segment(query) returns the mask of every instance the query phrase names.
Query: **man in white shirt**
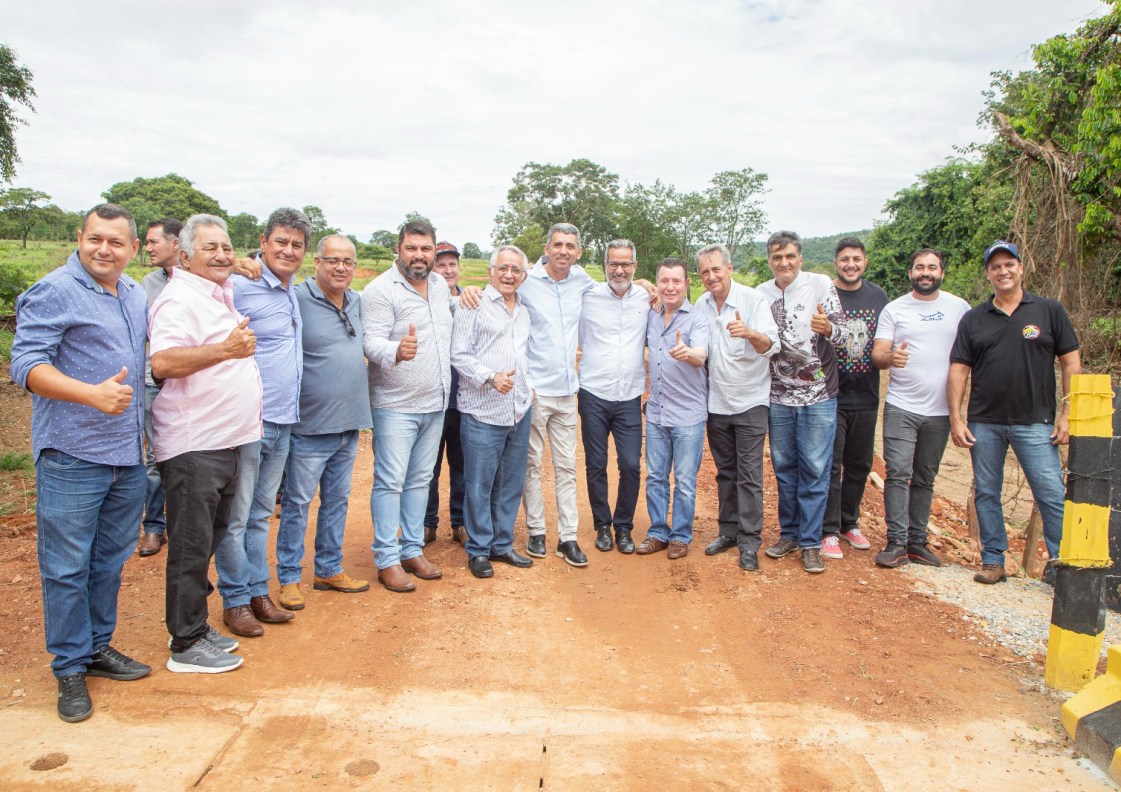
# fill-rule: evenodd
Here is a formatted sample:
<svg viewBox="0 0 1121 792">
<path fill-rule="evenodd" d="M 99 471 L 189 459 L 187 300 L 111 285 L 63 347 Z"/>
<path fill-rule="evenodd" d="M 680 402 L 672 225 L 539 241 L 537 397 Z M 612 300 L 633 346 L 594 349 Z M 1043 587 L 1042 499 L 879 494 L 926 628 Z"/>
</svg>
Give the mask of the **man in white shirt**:
<svg viewBox="0 0 1121 792">
<path fill-rule="evenodd" d="M 731 257 L 727 247 L 718 244 L 705 247 L 697 253 L 698 273 L 707 292 L 697 300 L 696 308 L 709 322 L 708 363 L 708 414 L 707 427 L 709 446 L 717 471 L 719 535 L 705 548 L 705 555 L 715 555 L 738 545 L 740 567 L 746 571 L 758 571 L 758 551 L 760 546 L 763 512 L 763 451 L 768 425 L 771 379 L 769 358 L 778 351 L 778 331 L 768 302 L 755 289 L 732 281 Z"/>
<path fill-rule="evenodd" d="M 645 350 L 649 297 L 645 289 L 632 283 L 637 266 L 635 245 L 630 240 L 618 239 L 608 243 L 605 255 L 605 271 L 607 280 L 584 293 L 579 328 L 581 355 L 578 405 L 585 456 L 586 479 L 595 529 L 597 550 L 608 552 L 617 544 L 620 553 L 634 553 L 635 546 L 631 535 L 641 476 L 642 430 L 641 397 L 646 384 Z M 608 500 L 608 436 L 614 436 L 619 476 L 614 512 Z"/>
<path fill-rule="evenodd" d="M 880 316 L 872 351 L 872 363 L 879 369 L 891 369 L 883 420 L 883 448 L 886 470 L 884 493 L 887 547 L 874 558 L 877 565 L 890 568 L 911 562 L 940 567 L 942 562 L 927 546 L 927 529 L 935 480 L 950 431 L 947 391 L 951 352 L 959 320 L 971 308 L 963 299 L 940 290 L 945 273 L 941 254 L 927 247 L 914 253 L 908 272 L 913 291 L 889 303 Z"/>
</svg>

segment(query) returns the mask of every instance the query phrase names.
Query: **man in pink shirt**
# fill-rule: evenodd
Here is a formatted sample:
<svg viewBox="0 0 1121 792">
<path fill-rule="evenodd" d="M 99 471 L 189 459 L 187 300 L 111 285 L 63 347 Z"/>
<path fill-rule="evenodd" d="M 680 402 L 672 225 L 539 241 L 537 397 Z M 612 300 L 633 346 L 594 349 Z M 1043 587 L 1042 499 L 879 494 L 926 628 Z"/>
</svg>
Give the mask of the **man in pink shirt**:
<svg viewBox="0 0 1121 792">
<path fill-rule="evenodd" d="M 237 668 L 243 659 L 230 653 L 239 643 L 217 632 L 207 623 L 210 558 L 226 533 L 239 476 L 260 442 L 262 397 L 260 378 L 253 356 L 256 345 L 254 333 L 234 308 L 232 288 L 227 282 L 235 261 L 225 222 L 213 215 L 195 215 L 188 220 L 180 234 L 179 268 L 149 310 L 149 332 L 153 378 L 163 385 L 153 404 L 152 417 L 155 458 L 167 496 L 166 624 L 171 636 L 168 669 L 174 672 L 219 673 Z"/>
</svg>

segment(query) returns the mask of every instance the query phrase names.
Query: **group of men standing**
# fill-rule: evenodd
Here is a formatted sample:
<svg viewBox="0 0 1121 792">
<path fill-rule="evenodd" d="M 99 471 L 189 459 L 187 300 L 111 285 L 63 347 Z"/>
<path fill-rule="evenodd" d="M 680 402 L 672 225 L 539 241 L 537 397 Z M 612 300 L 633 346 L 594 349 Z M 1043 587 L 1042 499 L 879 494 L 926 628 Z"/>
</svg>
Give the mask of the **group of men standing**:
<svg viewBox="0 0 1121 792">
<path fill-rule="evenodd" d="M 357 261 L 353 242 L 337 234 L 318 241 L 314 275 L 295 285 L 312 230 L 301 211 L 281 208 L 269 216 L 255 260 L 236 259 L 224 220 L 208 215 L 152 222 L 145 241 L 154 272 L 140 285 L 122 273 L 140 247 L 135 222 L 122 208 L 106 203 L 86 213 L 73 256 L 19 297 L 10 376 L 34 395 L 32 434 L 37 474 L 39 551 L 46 633 L 63 721 L 80 721 L 92 713 L 86 675 L 132 681 L 151 669 L 111 647 L 121 571 L 143 514 L 142 556 L 167 548 L 166 609 L 171 672 L 221 673 L 239 667 L 238 642 L 208 624 L 209 564 L 215 557 L 225 627 L 237 637 L 255 637 L 306 607 L 300 585 L 309 504 L 319 492 L 313 587 L 354 594 L 370 586 L 343 571 L 342 544 L 359 432 L 374 428 L 373 553 L 380 585 L 401 594 L 443 574 L 423 553 L 437 533 L 441 456 L 449 466 L 451 537 L 464 545 L 472 575 L 491 578 L 494 561 L 523 569 L 547 554 L 542 465 L 545 442 L 550 444 L 558 521 L 555 554 L 576 568 L 589 563 L 577 540 L 576 435 L 580 423 L 596 550 L 682 558 L 693 540 L 696 483 L 706 435 L 717 472 L 718 534 L 704 549 L 711 556 L 737 546 L 741 569 L 758 571 L 763 515 L 763 454 L 767 434 L 778 487 L 780 536 L 765 552 L 776 560 L 798 549 L 806 572 L 824 572 L 822 557 L 841 558 L 840 539 L 867 550 L 858 511 L 872 460 L 880 368 L 892 371 L 884 413 L 886 547 L 875 562 L 888 568 L 910 561 L 940 565 L 925 541 L 933 482 L 948 436 L 973 454 L 984 563 L 979 582 L 1000 582 L 1006 545 L 999 497 L 1004 454 L 1013 445 L 1040 505 L 1049 552 L 1057 555 L 1063 495 L 1056 445 L 1067 440 L 1066 404 L 1056 416 L 1053 363 L 1059 359 L 1064 393 L 1079 367 L 1078 341 L 1060 304 L 1022 291 L 1023 271 L 1015 245 L 998 241 L 983 256 L 994 297 L 975 309 L 941 290 L 945 263 L 932 248 L 915 252 L 908 271 L 913 291 L 894 301 L 864 279 L 864 246 L 852 237 L 837 244 L 835 279 L 802 270 L 801 239 L 780 231 L 766 242 L 773 279 L 754 288 L 733 282 L 730 252 L 719 244 L 700 249 L 694 264 L 706 292 L 689 302 L 690 263 L 672 258 L 659 262 L 654 283 L 636 279 L 636 246 L 622 238 L 606 245 L 604 284 L 597 283 L 577 264 L 583 253 L 579 229 L 561 222 L 548 231 L 544 258 L 531 266 L 522 250 L 505 244 L 491 254 L 486 289 L 459 286 L 459 252 L 422 220 L 402 225 L 395 263 L 358 294 L 350 288 Z M 282 510 L 275 548 L 279 609 L 270 597 L 267 538 L 283 475 Z M 639 544 L 632 535 L 641 473 L 644 413 L 648 531 Z M 608 441 L 613 436 L 619 472 L 614 506 L 608 492 Z M 513 528 L 520 504 L 526 512 L 527 555 L 515 551 Z M 966 380 L 972 374 L 968 424 L 959 416 Z"/>
</svg>

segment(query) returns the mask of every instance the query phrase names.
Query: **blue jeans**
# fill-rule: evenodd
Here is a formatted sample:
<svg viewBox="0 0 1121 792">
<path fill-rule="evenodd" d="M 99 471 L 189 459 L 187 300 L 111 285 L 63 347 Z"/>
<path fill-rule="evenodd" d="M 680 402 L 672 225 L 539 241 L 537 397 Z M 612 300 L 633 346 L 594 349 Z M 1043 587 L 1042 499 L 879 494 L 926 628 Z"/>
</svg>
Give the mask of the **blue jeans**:
<svg viewBox="0 0 1121 792">
<path fill-rule="evenodd" d="M 663 541 L 691 543 L 692 532 L 695 509 L 696 480 L 703 454 L 705 425 L 703 421 L 690 426 L 664 427 L 647 421 L 646 446 L 646 498 L 650 527 L 646 535 Z M 672 466 L 674 477 L 672 519 L 672 528 L 668 523 L 670 492 L 669 478 Z"/>
<path fill-rule="evenodd" d="M 1007 449 L 1011 446 L 1024 473 L 1042 517 L 1044 539 L 1051 559 L 1057 558 L 1062 532 L 1065 493 L 1058 449 L 1050 440 L 1052 424 L 1008 425 L 969 422 L 967 427 L 976 440 L 970 450 L 975 484 L 975 505 L 980 531 L 983 564 L 1003 564 L 1007 541 L 1001 498 Z"/>
<path fill-rule="evenodd" d="M 371 509 L 374 522 L 374 541 L 372 545 L 376 566 L 380 570 L 421 555 L 423 551 L 423 522 L 428 500 L 428 492 L 443 426 L 444 410 L 426 413 L 407 413 L 376 407 L 373 411 L 375 466 L 375 479 L 371 497 Z"/>
<path fill-rule="evenodd" d="M 57 678 L 84 671 L 93 653 L 111 642 L 117 621 L 117 604 L 122 567 L 132 551 L 144 503 L 146 477 L 144 465 L 114 466 L 90 463 L 54 449 L 43 449 L 36 462 L 36 515 L 46 648 L 54 657 L 50 665 Z"/>
<path fill-rule="evenodd" d="M 309 507 L 318 486 L 320 502 L 316 528 L 314 566 L 316 577 L 327 578 L 343 572 L 342 545 L 348 509 L 352 473 L 358 445 L 358 431 L 312 435 L 291 434 L 276 546 L 277 576 L 281 585 L 300 582 Z"/>
<path fill-rule="evenodd" d="M 795 540 L 801 549 L 821 547 L 823 522 L 828 494 L 836 421 L 836 398 L 815 404 L 802 406 L 792 406 L 771 402 L 769 416 L 771 460 L 778 487 L 778 508 L 781 539 Z"/>
<path fill-rule="evenodd" d="M 466 413 L 461 413 L 460 426 L 464 456 L 472 462 L 465 470 L 466 493 L 464 506 L 468 539 L 465 547 L 468 557 L 505 553 L 513 549 L 513 528 L 518 512 L 525 480 L 531 417 L 529 412 L 513 426 L 496 426 L 478 420 Z"/>
<path fill-rule="evenodd" d="M 214 558 L 219 580 L 219 589 L 225 609 L 248 604 L 252 597 L 267 595 L 270 575 L 268 564 L 268 520 L 275 510 L 276 496 L 289 452 L 290 426 L 263 421 L 263 436 L 261 441 L 240 446 L 237 490 L 231 508 L 229 527 Z"/>
<path fill-rule="evenodd" d="M 165 504 L 165 495 L 159 472 L 156 467 L 152 437 L 151 410 L 152 404 L 160 388 L 145 385 L 145 420 L 144 431 L 146 478 L 147 482 L 144 508 L 143 527 L 144 533 L 163 535 L 166 529 Z"/>
</svg>

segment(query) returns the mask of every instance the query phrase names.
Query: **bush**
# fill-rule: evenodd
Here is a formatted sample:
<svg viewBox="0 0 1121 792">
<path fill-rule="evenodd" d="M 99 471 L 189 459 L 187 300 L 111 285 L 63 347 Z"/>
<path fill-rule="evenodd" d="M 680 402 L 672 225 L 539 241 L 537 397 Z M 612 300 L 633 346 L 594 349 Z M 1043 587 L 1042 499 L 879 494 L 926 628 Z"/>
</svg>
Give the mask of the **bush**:
<svg viewBox="0 0 1121 792">
<path fill-rule="evenodd" d="M 19 295 L 33 284 L 34 280 L 31 275 L 18 266 L 8 263 L 0 263 L 0 313 L 7 314 L 14 313 L 15 302 Z"/>
</svg>

